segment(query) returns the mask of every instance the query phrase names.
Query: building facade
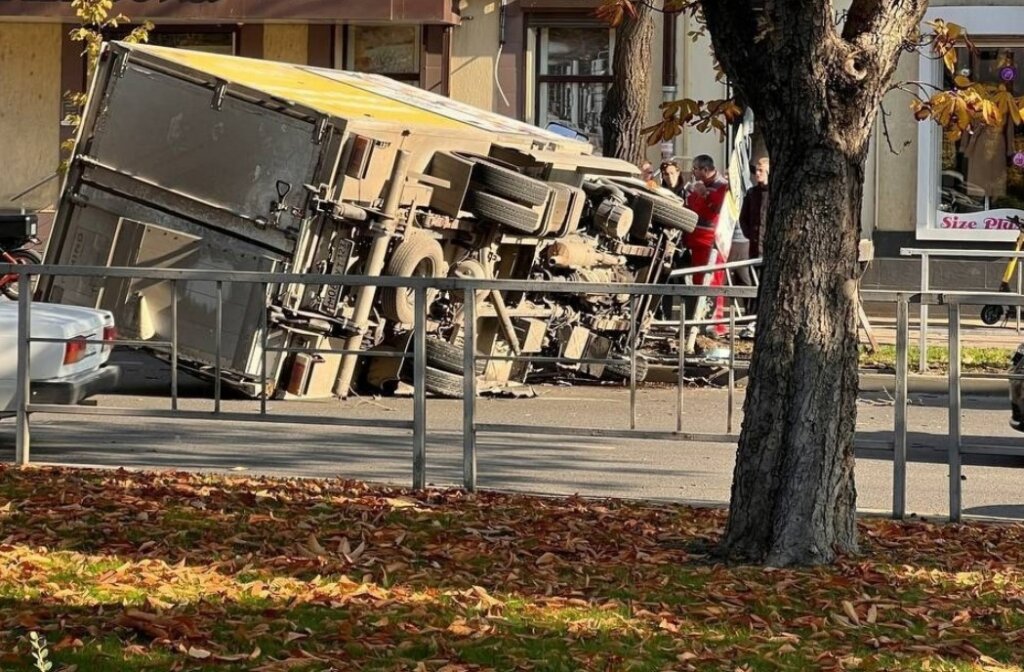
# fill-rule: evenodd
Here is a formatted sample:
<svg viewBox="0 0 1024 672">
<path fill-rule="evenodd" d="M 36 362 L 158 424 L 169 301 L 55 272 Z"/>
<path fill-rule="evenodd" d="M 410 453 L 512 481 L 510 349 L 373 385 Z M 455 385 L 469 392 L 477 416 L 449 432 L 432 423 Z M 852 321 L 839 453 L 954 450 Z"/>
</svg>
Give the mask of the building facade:
<svg viewBox="0 0 1024 672">
<path fill-rule="evenodd" d="M 114 10 L 136 21 L 148 20 L 156 24 L 148 39 L 155 44 L 384 74 L 477 106 L 544 126 L 553 121 L 569 125 L 600 141 L 600 114 L 610 81 L 615 31 L 595 18 L 596 0 L 315 0 L 299 3 L 288 0 L 115 0 Z M 71 41 L 68 33 L 76 26 L 69 0 L 0 0 L 0 86 L 9 98 L 0 111 L 0 146 L 19 170 L 0 174 L 0 205 L 42 209 L 56 201 L 57 181 L 52 181 L 13 202 L 9 198 L 50 175 L 59 159 L 59 145 L 72 131 L 61 123 L 70 110 L 63 93 L 86 88 L 81 44 Z M 687 18 L 658 15 L 648 117 L 656 118 L 660 101 L 686 95 L 708 98 L 725 96 L 725 89 L 706 76 L 711 64 L 708 48 L 677 37 L 689 31 Z M 652 161 L 664 155 L 722 154 L 720 141 L 714 137 L 697 134 L 680 138 L 670 146 L 651 148 Z"/>
<path fill-rule="evenodd" d="M 611 78 L 616 32 L 595 18 L 597 0 L 185 0 L 115 0 L 115 11 L 155 22 L 152 43 L 327 67 L 382 73 L 474 105 L 544 126 L 552 122 L 569 126 L 600 142 L 600 115 Z M 916 123 L 908 110 L 910 98 L 898 89 L 886 97 L 888 140 L 879 125 L 868 162 L 862 222 L 882 262 L 872 265 L 868 286 L 904 286 L 917 280 L 917 262 L 900 258 L 900 248 L 910 246 L 985 248 L 1008 246 L 1015 236 L 1006 217 L 1024 213 L 1024 127 L 1011 123 L 1000 129 L 974 129 L 961 142 L 947 143 L 932 123 Z M 55 202 L 58 186 L 54 180 L 12 203 L 9 197 L 51 174 L 59 159 L 59 144 L 71 131 L 60 124 L 67 111 L 62 93 L 83 90 L 85 74 L 79 46 L 67 37 L 75 23 L 69 0 L 0 0 L 0 88 L 8 99 L 0 109 L 0 148 L 13 170 L 0 172 L 0 207 L 46 208 Z M 1018 96 L 1024 94 L 1024 47 L 1024 0 L 932 0 L 928 18 L 943 18 L 966 26 L 979 49 L 961 54 L 962 73 Z M 690 18 L 656 13 L 648 118 L 658 119 L 660 102 L 683 97 L 706 100 L 728 96 L 727 88 L 713 77 L 711 50 L 707 39 L 690 40 Z M 666 146 L 651 147 L 650 160 L 673 155 L 685 162 L 697 154 L 709 154 L 722 164 L 727 160 L 724 142 L 714 135 L 688 131 Z M 995 286 L 1000 270 L 997 264 L 950 262 L 934 278 L 936 286 Z M 908 52 L 899 65 L 897 80 L 946 84 L 940 62 Z"/>
<path fill-rule="evenodd" d="M 382 73 L 448 95 L 452 29 L 459 21 L 458 7 L 449 0 L 307 0 L 115 0 L 114 11 L 126 14 L 133 21 L 150 20 L 155 26 L 149 37 L 153 44 L 330 67 Z M 47 209 L 56 201 L 58 185 L 55 179 L 16 200 L 10 198 L 51 175 L 59 162 L 61 141 L 71 137 L 72 130 L 61 122 L 70 111 L 64 93 L 85 90 L 86 75 L 81 43 L 71 41 L 68 33 L 77 26 L 70 0 L 0 0 L 0 89 L 6 92 L 5 104 L 0 107 L 0 147 L 15 170 L 0 172 L 0 207 L 22 206 L 32 209 Z M 118 31 L 127 35 L 129 25 Z"/>
<path fill-rule="evenodd" d="M 866 184 L 864 222 L 873 232 L 877 262 L 869 274 L 866 285 L 886 288 L 916 286 L 919 280 L 919 262 L 900 255 L 901 248 L 1011 249 L 1017 233 L 1008 216 L 1024 216 L 1024 127 L 1008 117 L 1000 128 L 975 125 L 957 142 L 947 140 L 933 122 L 914 123 L 908 109 L 911 99 L 905 91 L 893 90 L 883 102 L 888 114 L 889 142 L 878 126 Z M 943 19 L 966 27 L 977 49 L 958 49 L 958 73 L 996 89 L 1003 88 L 1016 97 L 1024 95 L 1024 3 L 1020 0 L 932 0 L 925 21 Z M 932 289 L 997 289 L 1006 261 L 945 260 L 932 265 Z M 894 80 L 949 87 L 952 82 L 941 63 L 927 54 L 905 53 Z"/>
</svg>

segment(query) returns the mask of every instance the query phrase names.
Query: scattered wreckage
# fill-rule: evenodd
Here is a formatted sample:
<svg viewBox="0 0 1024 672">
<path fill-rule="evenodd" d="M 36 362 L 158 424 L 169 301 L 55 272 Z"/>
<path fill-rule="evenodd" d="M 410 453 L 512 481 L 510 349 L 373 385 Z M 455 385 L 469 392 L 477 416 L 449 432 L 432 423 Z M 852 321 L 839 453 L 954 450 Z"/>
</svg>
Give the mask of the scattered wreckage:
<svg viewBox="0 0 1024 672">
<path fill-rule="evenodd" d="M 593 155 L 590 145 L 377 76 L 150 46 L 112 43 L 102 53 L 46 255 L 46 263 L 407 277 L 416 276 L 647 283 L 663 283 L 697 217 L 672 193 L 650 191 L 627 162 Z M 260 392 L 264 312 L 269 311 L 267 342 L 271 348 L 412 351 L 413 292 L 403 289 L 333 285 L 269 286 L 224 282 L 220 371 L 225 381 L 255 396 Z M 527 354 L 605 360 L 607 364 L 544 365 L 592 378 L 627 378 L 631 317 L 639 346 L 651 323 L 657 297 L 479 292 L 477 353 L 494 357 Z M 111 310 L 127 338 L 168 341 L 172 332 L 172 303 L 177 300 L 179 363 L 208 376 L 215 366 L 216 293 L 214 283 L 58 277 L 42 282 L 45 300 Z M 321 397 L 348 395 L 353 388 L 392 391 L 412 374 L 409 358 L 267 352 L 269 394 Z M 435 395 L 460 396 L 463 388 L 461 293 L 428 292 L 426 388 Z M 499 388 L 544 373 L 536 364 L 496 359 L 479 362 L 480 389 Z"/>
</svg>

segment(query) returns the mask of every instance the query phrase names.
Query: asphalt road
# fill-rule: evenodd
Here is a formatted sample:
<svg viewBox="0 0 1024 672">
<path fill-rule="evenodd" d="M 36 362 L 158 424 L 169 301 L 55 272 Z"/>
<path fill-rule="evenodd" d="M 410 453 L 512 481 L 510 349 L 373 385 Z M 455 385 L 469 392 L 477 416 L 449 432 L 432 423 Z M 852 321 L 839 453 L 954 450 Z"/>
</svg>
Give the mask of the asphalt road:
<svg viewBox="0 0 1024 672">
<path fill-rule="evenodd" d="M 360 399 L 268 403 L 270 413 L 363 419 L 367 426 L 348 428 L 323 425 L 42 415 L 33 417 L 32 454 L 33 462 L 112 467 L 206 470 L 298 476 L 335 476 L 403 485 L 411 484 L 411 433 L 374 426 L 375 421 L 412 419 L 410 398 Z M 728 501 L 735 450 L 733 445 L 586 437 L 582 431 L 579 436 L 546 438 L 541 436 L 481 435 L 478 442 L 479 487 L 530 492 L 676 500 L 717 505 Z M 629 428 L 629 390 L 615 386 L 540 387 L 535 399 L 479 399 L 477 422 L 573 427 Z M 948 511 L 948 470 L 945 464 L 947 409 L 942 396 L 914 395 L 909 413 L 912 464 L 908 468 L 908 512 L 934 517 Z M 965 515 L 1024 518 L 1024 488 L 1019 487 L 1024 458 L 1003 459 L 1007 467 L 965 466 L 963 489 Z M 428 403 L 428 482 L 437 486 L 458 486 L 462 479 L 461 401 L 431 399 Z M 129 373 L 122 394 L 98 398 L 101 407 L 168 408 L 166 368 L 135 353 L 115 353 Z M 964 434 L 1024 448 L 1024 438 L 1009 429 L 1007 401 L 997 397 L 965 398 Z M 891 511 L 892 462 L 882 454 L 867 453 L 857 461 L 858 502 L 864 511 Z M 727 397 L 725 390 L 687 389 L 684 396 L 684 429 L 696 433 L 725 432 Z M 640 429 L 675 429 L 676 390 L 662 387 L 638 390 L 637 421 Z M 859 405 L 859 438 L 886 441 L 894 419 L 891 398 L 884 392 L 862 396 Z M 183 377 L 181 408 L 212 411 L 212 387 L 200 381 Z M 12 420 L 0 423 L 0 460 L 13 460 L 14 429 Z M 258 412 L 258 403 L 246 400 L 226 400 L 224 411 Z M 737 396 L 736 430 L 742 418 L 742 391 Z"/>
</svg>

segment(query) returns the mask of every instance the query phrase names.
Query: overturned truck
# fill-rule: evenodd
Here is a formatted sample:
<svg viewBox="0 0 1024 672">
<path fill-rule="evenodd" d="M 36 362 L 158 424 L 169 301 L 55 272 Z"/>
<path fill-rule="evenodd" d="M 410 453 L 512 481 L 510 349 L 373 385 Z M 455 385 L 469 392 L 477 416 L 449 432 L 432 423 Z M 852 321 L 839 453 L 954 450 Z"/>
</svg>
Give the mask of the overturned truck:
<svg viewBox="0 0 1024 672">
<path fill-rule="evenodd" d="M 649 190 L 627 162 L 593 155 L 590 145 L 377 76 L 148 46 L 112 43 L 102 52 L 45 258 L 49 264 L 259 271 L 374 276 L 418 276 L 654 283 L 664 281 L 697 217 L 670 193 Z M 219 298 L 213 283 L 92 278 L 55 277 L 42 285 L 44 300 L 110 309 L 128 339 L 170 341 L 175 300 L 180 364 L 207 375 L 215 368 L 216 304 L 222 300 L 221 376 L 251 395 L 260 394 L 264 321 L 268 324 L 268 395 L 345 396 L 358 387 L 392 392 L 412 371 L 405 359 L 333 354 L 280 353 L 275 350 L 412 350 L 413 292 L 395 288 L 224 283 Z M 596 378 L 626 376 L 631 318 L 637 318 L 636 339 L 642 341 L 656 302 L 615 295 L 556 295 L 491 292 L 478 298 L 477 352 L 497 358 L 522 353 L 607 361 L 607 365 L 569 364 L 558 369 Z M 462 296 L 442 292 L 428 293 L 427 388 L 437 395 L 461 394 Z M 481 389 L 525 381 L 538 370 L 524 363 L 495 359 L 480 365 Z"/>
</svg>

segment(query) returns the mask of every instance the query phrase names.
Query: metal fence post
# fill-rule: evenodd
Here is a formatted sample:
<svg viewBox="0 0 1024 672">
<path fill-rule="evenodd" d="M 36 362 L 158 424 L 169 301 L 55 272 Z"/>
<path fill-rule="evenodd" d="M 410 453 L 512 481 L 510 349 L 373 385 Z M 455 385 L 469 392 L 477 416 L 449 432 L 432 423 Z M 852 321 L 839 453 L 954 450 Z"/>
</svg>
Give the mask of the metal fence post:
<svg viewBox="0 0 1024 672">
<path fill-rule="evenodd" d="M 267 411 L 268 383 L 268 366 L 267 359 L 268 355 L 269 325 L 268 305 L 269 303 L 268 288 L 268 283 L 260 283 L 261 295 L 264 301 L 261 317 L 261 330 L 260 345 L 261 353 L 260 380 L 261 385 L 260 394 L 260 415 L 266 415 Z"/>
<path fill-rule="evenodd" d="M 1017 275 L 1017 292 L 1018 296 L 1024 294 L 1024 277 L 1022 277 L 1022 264 L 1019 262 L 1023 261 L 1019 259 L 1016 267 Z M 1018 335 L 1021 333 L 1021 324 L 1022 310 L 1020 305 L 1017 305 L 1015 309 L 1016 315 L 1016 331 Z"/>
<path fill-rule="evenodd" d="M 215 397 L 214 412 L 219 413 L 221 409 L 221 396 L 222 392 L 221 385 L 222 334 L 223 326 L 223 281 L 219 280 L 216 283 L 216 291 L 215 340 L 215 370 L 214 393 Z"/>
<path fill-rule="evenodd" d="M 896 396 L 894 414 L 893 500 L 893 519 L 903 519 L 906 514 L 907 448 L 907 416 L 908 370 L 909 314 L 908 297 L 901 293 L 897 298 L 896 365 Z"/>
<path fill-rule="evenodd" d="M 927 346 L 927 337 L 929 313 L 929 306 L 923 299 L 920 305 L 919 338 L 919 373 L 925 373 L 928 369 Z M 923 295 L 929 291 L 930 287 L 930 258 L 927 252 L 923 252 L 921 259 L 921 294 Z"/>
<path fill-rule="evenodd" d="M 27 408 L 31 398 L 30 382 L 31 358 L 31 296 L 32 276 L 28 273 L 19 273 L 18 286 L 17 371 L 17 384 L 15 393 L 16 409 L 16 463 L 24 467 L 30 463 L 31 436 L 29 414 Z"/>
<path fill-rule="evenodd" d="M 178 356 L 179 352 L 178 333 L 178 305 L 179 301 L 177 280 L 171 280 L 171 291 L 172 295 L 171 306 L 171 318 L 172 322 L 171 329 L 171 410 L 178 411 Z"/>
<path fill-rule="evenodd" d="M 948 405 L 949 417 L 949 438 L 948 453 L 949 475 L 950 521 L 959 522 L 961 518 L 962 504 L 961 473 L 961 380 L 960 305 L 952 302 L 948 308 L 948 329 L 949 371 L 948 375 L 949 395 Z"/>
<path fill-rule="evenodd" d="M 629 357 L 630 371 L 630 429 L 636 429 L 636 334 L 636 309 L 638 305 L 638 296 L 634 295 L 630 305 Z"/>
<path fill-rule="evenodd" d="M 427 303 L 425 287 L 419 286 L 414 289 L 414 325 L 413 374 L 414 392 L 413 421 L 413 490 L 423 490 L 426 486 L 426 390 L 425 386 L 426 366 L 425 328 Z"/>
<path fill-rule="evenodd" d="M 680 300 L 680 315 L 678 337 L 678 363 L 676 427 L 676 431 L 681 433 L 683 428 L 684 394 L 685 382 L 684 374 L 685 370 L 686 336 L 686 304 L 685 300 Z"/>
<path fill-rule="evenodd" d="M 464 374 L 463 401 L 463 470 L 464 488 L 470 492 L 475 492 L 477 483 L 477 461 L 475 415 L 476 391 L 475 358 L 476 324 L 476 304 L 477 294 L 476 289 L 466 288 L 463 293 L 464 300 L 463 367 Z"/>
<path fill-rule="evenodd" d="M 730 340 L 730 345 L 728 379 L 728 399 L 727 422 L 727 434 L 733 434 L 735 404 L 735 348 L 736 344 L 735 331 L 736 326 L 735 319 L 735 313 L 731 309 L 729 318 Z"/>
</svg>

